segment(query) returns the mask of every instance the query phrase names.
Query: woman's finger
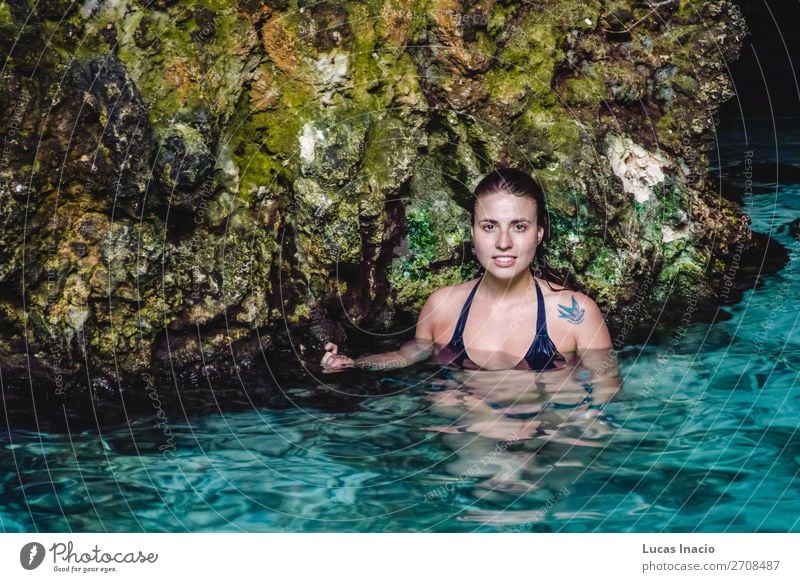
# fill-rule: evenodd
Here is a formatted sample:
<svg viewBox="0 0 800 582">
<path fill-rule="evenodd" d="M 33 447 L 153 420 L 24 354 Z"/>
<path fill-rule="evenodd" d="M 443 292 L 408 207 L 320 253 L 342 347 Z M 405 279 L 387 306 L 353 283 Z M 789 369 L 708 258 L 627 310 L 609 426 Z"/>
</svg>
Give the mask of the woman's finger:
<svg viewBox="0 0 800 582">
<path fill-rule="evenodd" d="M 342 354 L 338 354 L 338 346 L 331 342 L 327 342 L 324 347 L 326 352 L 321 358 L 320 363 L 323 368 L 341 368 L 354 365 L 354 361 L 349 357 Z"/>
<path fill-rule="evenodd" d="M 323 367 L 330 367 L 334 368 L 341 367 L 342 361 L 347 359 L 346 356 L 335 355 L 329 351 L 322 359 L 322 363 Z"/>
<path fill-rule="evenodd" d="M 348 367 L 348 366 L 352 365 L 352 359 L 347 356 L 343 355 L 334 356 L 336 357 L 336 363 L 338 367 Z"/>
</svg>

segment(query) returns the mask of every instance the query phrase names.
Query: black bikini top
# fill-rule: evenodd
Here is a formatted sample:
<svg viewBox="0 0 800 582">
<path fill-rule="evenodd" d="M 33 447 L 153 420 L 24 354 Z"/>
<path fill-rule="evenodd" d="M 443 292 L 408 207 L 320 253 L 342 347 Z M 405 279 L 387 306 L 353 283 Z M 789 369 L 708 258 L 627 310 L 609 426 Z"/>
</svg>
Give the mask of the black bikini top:
<svg viewBox="0 0 800 582">
<path fill-rule="evenodd" d="M 538 282 L 534 279 L 537 295 L 537 313 L 536 334 L 527 352 L 523 358 L 513 369 L 542 371 L 562 367 L 566 360 L 563 355 L 558 352 L 547 331 L 545 306 L 543 296 Z M 443 365 L 455 365 L 465 369 L 485 370 L 469 359 L 463 340 L 463 334 L 471 305 L 481 279 L 480 278 L 471 291 L 462 309 L 453 335 L 450 341 L 439 353 L 436 358 L 437 362 Z"/>
</svg>

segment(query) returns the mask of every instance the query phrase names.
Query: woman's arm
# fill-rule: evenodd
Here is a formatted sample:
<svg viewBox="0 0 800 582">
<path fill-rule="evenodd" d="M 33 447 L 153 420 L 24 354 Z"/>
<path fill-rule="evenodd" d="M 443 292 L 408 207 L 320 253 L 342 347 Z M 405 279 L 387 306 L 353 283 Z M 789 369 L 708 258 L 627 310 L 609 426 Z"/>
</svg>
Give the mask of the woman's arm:
<svg viewBox="0 0 800 582">
<path fill-rule="evenodd" d="M 617 360 L 613 351 L 612 340 L 603 315 L 596 303 L 590 298 L 583 294 L 574 294 L 579 309 L 583 311 L 583 320 L 575 326 L 576 351 L 580 361 L 578 366 L 590 372 L 588 380 L 594 386 L 593 397 L 595 404 L 609 401 L 621 391 L 622 385 Z"/>
<path fill-rule="evenodd" d="M 430 295 L 419 315 L 416 327 L 415 338 L 408 342 L 396 351 L 366 356 L 356 359 L 355 366 L 363 366 L 369 369 L 387 369 L 408 366 L 428 359 L 433 351 L 434 343 L 434 336 L 433 331 L 434 319 L 441 304 L 441 289 Z"/>
<path fill-rule="evenodd" d="M 622 379 L 616 354 L 612 349 L 590 349 L 583 352 L 576 367 L 581 375 L 581 381 L 590 383 L 593 387 L 592 394 L 593 404 L 600 404 L 608 402 L 620 394 L 622 387 Z"/>
<path fill-rule="evenodd" d="M 373 370 L 388 369 L 408 366 L 426 360 L 431 355 L 433 348 L 433 342 L 416 337 L 405 344 L 398 350 L 384 353 L 365 356 L 356 359 L 353 365 Z"/>
<path fill-rule="evenodd" d="M 610 349 L 612 345 L 611 338 L 602 313 L 594 301 L 583 293 L 574 293 L 572 297 L 572 305 L 567 307 L 559 304 L 559 308 L 564 318 L 574 324 L 576 347 L 578 356 L 587 350 Z"/>
<path fill-rule="evenodd" d="M 431 355 L 434 345 L 433 326 L 434 318 L 441 299 L 441 294 L 437 290 L 428 299 L 418 317 L 415 337 L 397 350 L 360 357 L 354 360 L 347 356 L 338 353 L 338 345 L 329 342 L 325 347 L 326 353 L 323 357 L 321 363 L 324 369 L 334 369 L 357 366 L 373 370 L 388 369 L 408 366 L 425 360 Z"/>
<path fill-rule="evenodd" d="M 397 350 L 364 356 L 354 359 L 338 353 L 338 345 L 331 343 L 325 344 L 326 353 L 323 357 L 321 363 L 324 369 L 335 369 L 351 367 L 361 367 L 371 370 L 389 369 L 408 366 L 426 360 L 430 355 L 433 348 L 433 343 L 419 338 L 414 338 Z"/>
</svg>

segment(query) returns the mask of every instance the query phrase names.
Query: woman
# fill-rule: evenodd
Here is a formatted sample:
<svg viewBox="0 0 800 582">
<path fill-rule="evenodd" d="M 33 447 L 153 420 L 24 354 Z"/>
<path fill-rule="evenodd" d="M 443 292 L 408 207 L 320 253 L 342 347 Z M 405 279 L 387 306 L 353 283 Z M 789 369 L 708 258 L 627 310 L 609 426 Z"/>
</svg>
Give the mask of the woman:
<svg viewBox="0 0 800 582">
<path fill-rule="evenodd" d="M 581 354 L 587 350 L 608 350 L 611 346 L 611 338 L 601 313 L 594 301 L 585 295 L 554 284 L 555 275 L 546 263 L 544 243 L 549 239 L 549 221 L 543 191 L 527 173 L 513 168 L 498 168 L 483 178 L 476 188 L 472 220 L 473 252 L 485 271 L 480 278 L 440 289 L 430 295 L 419 315 L 415 339 L 396 351 L 353 359 L 339 353 L 337 344 L 327 343 L 321 363 L 325 371 L 358 365 L 371 368 L 391 368 L 409 365 L 423 360 L 433 354 L 436 362 L 471 370 L 493 370 L 524 369 L 540 371 L 563 367 L 569 355 Z M 535 260 L 542 266 L 534 274 L 529 267 Z"/>
</svg>

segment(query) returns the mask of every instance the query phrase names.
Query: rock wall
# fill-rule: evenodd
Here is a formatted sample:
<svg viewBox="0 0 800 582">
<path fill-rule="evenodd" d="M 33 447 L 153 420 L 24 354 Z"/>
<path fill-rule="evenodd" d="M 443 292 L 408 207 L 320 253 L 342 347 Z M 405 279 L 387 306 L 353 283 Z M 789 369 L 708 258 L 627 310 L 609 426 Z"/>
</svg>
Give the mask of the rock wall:
<svg viewBox="0 0 800 582">
<path fill-rule="evenodd" d="M 396 322 L 412 321 L 430 291 L 475 275 L 477 266 L 465 252 L 471 188 L 495 162 L 528 168 L 547 189 L 553 225 L 552 263 L 573 269 L 579 282 L 609 313 L 615 332 L 649 324 L 663 305 L 713 304 L 735 250 L 742 258 L 762 249 L 737 205 L 720 196 L 707 175 L 717 107 L 732 95 L 725 64 L 739 53 L 746 29 L 739 10 L 728 0 L 627 1 L 543 0 L 538 2 L 441 0 L 313 2 L 301 0 L 87 0 L 83 2 L 0 0 L 0 51 L 6 56 L 1 74 L 0 245 L 0 363 L 5 374 L 32 374 L 80 386 L 87 377 L 123 379 L 158 366 L 179 370 L 226 361 L 235 366 L 251 364 L 259 352 L 294 345 L 301 355 L 328 338 L 342 340 L 349 329 L 391 330 Z"/>
</svg>

